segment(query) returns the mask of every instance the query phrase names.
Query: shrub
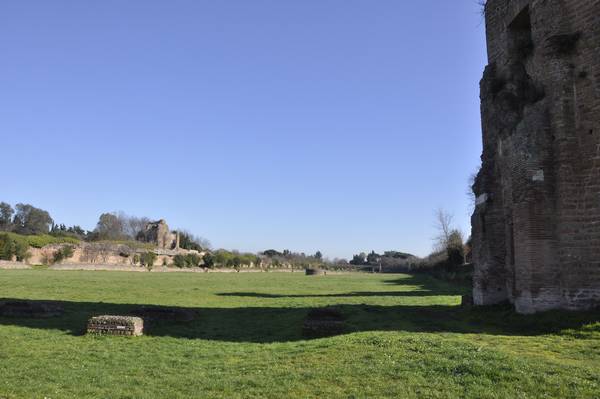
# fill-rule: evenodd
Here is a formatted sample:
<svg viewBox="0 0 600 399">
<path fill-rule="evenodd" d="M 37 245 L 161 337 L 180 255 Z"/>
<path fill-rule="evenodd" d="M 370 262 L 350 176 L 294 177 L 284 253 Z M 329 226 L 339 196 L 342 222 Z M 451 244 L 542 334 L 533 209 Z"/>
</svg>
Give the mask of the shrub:
<svg viewBox="0 0 600 399">
<path fill-rule="evenodd" d="M 57 244 L 72 244 L 76 245 L 80 243 L 80 240 L 72 237 L 55 237 L 47 234 L 41 235 L 36 235 L 22 236 L 15 234 L 11 234 L 17 236 L 24 237 L 30 246 L 36 248 L 41 248 L 48 245 Z"/>
<path fill-rule="evenodd" d="M 254 254 L 248 253 L 240 253 L 236 251 L 232 252 L 220 249 L 215 252 L 210 259 L 213 261 L 213 265 L 223 266 L 228 267 L 238 268 L 242 266 L 249 266 L 253 263 L 257 266 L 261 263 L 261 259 Z"/>
<path fill-rule="evenodd" d="M 74 252 L 74 247 L 71 245 L 66 245 L 55 252 L 51 260 L 51 263 L 58 263 L 73 256 Z"/>
<path fill-rule="evenodd" d="M 194 253 L 191 253 L 186 255 L 186 261 L 187 267 L 199 267 L 201 262 L 202 262 L 202 258 L 198 255 Z"/>
<path fill-rule="evenodd" d="M 176 267 L 182 268 L 199 267 L 203 259 L 198 255 L 194 253 L 183 255 L 179 254 L 174 256 L 173 262 Z"/>
<path fill-rule="evenodd" d="M 136 265 L 140 263 L 141 259 L 139 254 L 135 254 L 133 257 L 133 264 Z"/>
<path fill-rule="evenodd" d="M 156 262 L 157 255 L 153 252 L 146 252 L 141 255 L 140 260 L 142 265 L 145 266 L 150 269 L 153 267 L 155 260 Z"/>
<path fill-rule="evenodd" d="M 173 261 L 174 265 L 179 268 L 183 268 L 186 267 L 186 261 L 185 256 L 178 254 L 174 256 Z"/>
<path fill-rule="evenodd" d="M 203 262 L 205 267 L 209 268 L 213 268 L 215 264 L 214 256 L 210 253 L 206 253 L 203 257 Z"/>
<path fill-rule="evenodd" d="M 25 237 L 10 233 L 0 234 L 0 259 L 5 260 L 12 260 L 13 256 L 18 261 L 23 261 L 29 258 L 30 255 L 28 251 L 29 245 Z"/>
</svg>

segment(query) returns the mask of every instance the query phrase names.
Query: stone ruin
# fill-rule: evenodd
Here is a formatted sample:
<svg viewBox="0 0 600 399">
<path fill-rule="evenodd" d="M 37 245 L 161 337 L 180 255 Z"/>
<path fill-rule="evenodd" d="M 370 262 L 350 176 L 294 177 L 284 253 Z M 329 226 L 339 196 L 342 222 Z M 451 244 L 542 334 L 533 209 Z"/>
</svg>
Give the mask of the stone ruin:
<svg viewBox="0 0 600 399">
<path fill-rule="evenodd" d="M 162 219 L 158 221 L 147 223 L 141 237 L 145 242 L 152 243 L 162 249 L 179 249 L 179 234 L 171 232 L 165 220 Z"/>
<path fill-rule="evenodd" d="M 556 308 L 579 310 L 600 305 L 600 0 L 488 0 L 485 10 L 489 64 L 486 68 L 481 83 L 481 102 L 483 137 L 482 167 L 472 187 L 476 196 L 476 208 L 472 217 L 474 276 L 473 297 L 475 305 L 487 305 L 510 301 L 519 313 L 531 313 Z"/>
<path fill-rule="evenodd" d="M 139 317 L 107 315 L 106 315 L 92 317 L 88 322 L 87 329 L 87 334 L 108 335 L 139 336 L 143 335 L 144 321 Z"/>
</svg>

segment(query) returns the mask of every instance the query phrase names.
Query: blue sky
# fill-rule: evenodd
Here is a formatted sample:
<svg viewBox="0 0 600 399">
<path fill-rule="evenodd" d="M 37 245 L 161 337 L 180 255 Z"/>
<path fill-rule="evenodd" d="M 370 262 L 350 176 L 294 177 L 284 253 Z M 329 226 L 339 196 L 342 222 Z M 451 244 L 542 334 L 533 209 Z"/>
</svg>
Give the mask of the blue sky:
<svg viewBox="0 0 600 399">
<path fill-rule="evenodd" d="M 57 222 L 93 229 L 100 212 L 119 210 L 135 215 L 166 219 L 172 227 L 183 227 L 209 239 L 215 247 L 253 251 L 275 248 L 346 257 L 361 250 L 402 250 L 425 256 L 432 248 L 434 210 L 441 206 L 454 214 L 457 226 L 469 234 L 468 176 L 478 167 L 481 148 L 478 84 L 486 59 L 483 21 L 477 1 L 318 0 L 134 1 L 105 0 L 98 2 L 25 0 L 0 4 L 0 141 L 3 172 L 0 199 L 11 203 L 26 202 L 48 210 Z"/>
</svg>

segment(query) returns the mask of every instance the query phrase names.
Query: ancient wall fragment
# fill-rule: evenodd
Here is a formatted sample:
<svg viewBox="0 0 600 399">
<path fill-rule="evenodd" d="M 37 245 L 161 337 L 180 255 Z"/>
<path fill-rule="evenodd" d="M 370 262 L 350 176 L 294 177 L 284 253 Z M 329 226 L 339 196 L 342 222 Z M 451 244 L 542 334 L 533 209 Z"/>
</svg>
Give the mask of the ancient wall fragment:
<svg viewBox="0 0 600 399">
<path fill-rule="evenodd" d="M 518 312 L 529 313 L 553 308 L 586 309 L 600 304 L 600 0 L 488 0 L 486 7 L 486 25 L 489 63 L 481 80 L 481 103 L 483 138 L 482 168 L 475 181 L 476 208 L 472 217 L 473 255 L 475 266 L 473 294 L 475 304 L 482 305 L 511 301 Z"/>
</svg>

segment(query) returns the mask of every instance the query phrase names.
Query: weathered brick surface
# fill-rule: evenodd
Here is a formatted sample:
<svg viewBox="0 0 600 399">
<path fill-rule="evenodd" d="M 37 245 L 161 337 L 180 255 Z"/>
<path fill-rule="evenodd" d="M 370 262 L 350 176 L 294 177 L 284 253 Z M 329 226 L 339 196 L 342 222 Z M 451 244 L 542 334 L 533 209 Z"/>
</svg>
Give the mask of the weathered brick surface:
<svg viewBox="0 0 600 399">
<path fill-rule="evenodd" d="M 87 334 L 111 335 L 139 336 L 143 334 L 144 323 L 142 318 L 129 316 L 106 315 L 92 317 L 88 322 L 87 329 Z"/>
<path fill-rule="evenodd" d="M 483 142 L 482 168 L 473 187 L 478 200 L 472 219 L 475 270 L 473 295 L 475 304 L 491 304 L 509 300 L 518 312 L 527 313 L 554 308 L 585 309 L 600 304 L 600 0 L 489 0 L 486 7 L 486 25 L 489 63 L 481 82 Z"/>
</svg>

